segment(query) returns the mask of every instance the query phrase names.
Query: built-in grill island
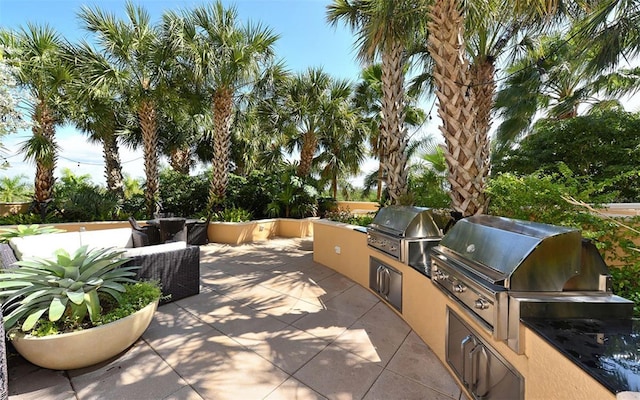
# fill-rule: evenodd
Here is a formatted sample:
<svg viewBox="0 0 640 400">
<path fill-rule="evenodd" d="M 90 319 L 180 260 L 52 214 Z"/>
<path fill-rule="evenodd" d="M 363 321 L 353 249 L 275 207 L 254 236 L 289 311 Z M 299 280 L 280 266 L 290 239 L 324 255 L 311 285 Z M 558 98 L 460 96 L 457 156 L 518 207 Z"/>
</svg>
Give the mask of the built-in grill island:
<svg viewBox="0 0 640 400">
<path fill-rule="evenodd" d="M 607 266 L 593 244 L 582 238 L 579 230 L 531 222 L 484 215 L 478 215 L 459 220 L 432 250 L 432 281 L 451 298 L 457 300 L 470 315 L 496 339 L 506 341 L 510 348 L 520 354 L 524 353 L 524 343 L 520 340 L 521 318 L 549 318 L 560 319 L 583 318 L 631 319 L 634 303 L 612 294 Z"/>
<path fill-rule="evenodd" d="M 438 244 L 446 227 L 450 225 L 451 217 L 442 211 L 429 208 L 409 206 L 388 206 L 380 209 L 367 229 L 367 240 L 368 246 L 400 262 L 410 266 L 430 278 L 431 269 L 430 249 Z"/>
</svg>

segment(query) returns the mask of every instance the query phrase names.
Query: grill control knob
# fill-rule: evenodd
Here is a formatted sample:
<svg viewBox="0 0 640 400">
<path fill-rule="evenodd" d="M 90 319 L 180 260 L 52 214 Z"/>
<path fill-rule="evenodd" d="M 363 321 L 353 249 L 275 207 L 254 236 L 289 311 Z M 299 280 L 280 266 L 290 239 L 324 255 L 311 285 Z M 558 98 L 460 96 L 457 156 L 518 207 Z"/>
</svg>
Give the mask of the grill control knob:
<svg viewBox="0 0 640 400">
<path fill-rule="evenodd" d="M 453 290 L 458 293 L 462 293 L 466 290 L 466 286 L 460 283 L 457 284 L 453 286 Z"/>
<path fill-rule="evenodd" d="M 487 300 L 480 298 L 475 301 L 474 306 L 477 309 L 483 310 L 489 308 L 489 303 Z"/>
<path fill-rule="evenodd" d="M 437 280 L 446 280 L 448 277 L 448 275 L 440 270 L 436 270 L 435 272 L 434 279 Z"/>
</svg>

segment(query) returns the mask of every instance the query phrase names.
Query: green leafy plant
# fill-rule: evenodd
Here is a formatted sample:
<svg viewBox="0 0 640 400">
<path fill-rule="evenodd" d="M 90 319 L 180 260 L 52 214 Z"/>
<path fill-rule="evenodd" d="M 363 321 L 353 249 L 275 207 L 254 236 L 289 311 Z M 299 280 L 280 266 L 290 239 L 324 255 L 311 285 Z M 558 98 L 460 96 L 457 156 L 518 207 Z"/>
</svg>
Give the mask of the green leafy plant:
<svg viewBox="0 0 640 400">
<path fill-rule="evenodd" d="M 102 312 L 101 297 L 109 297 L 120 303 L 125 290 L 124 283 L 136 281 L 131 279 L 135 274 L 134 270 L 139 267 L 121 267 L 129 260 L 122 257 L 123 252 L 110 249 L 98 249 L 89 251 L 87 246 L 83 246 L 71 255 L 64 250 L 56 250 L 54 259 L 43 259 L 21 260 L 16 263 L 19 268 L 0 271 L 0 296 L 3 300 L 4 326 L 8 331 L 21 321 L 21 331 L 30 332 L 46 314 L 47 319 L 52 322 L 63 320 L 81 326 L 88 323 L 94 326 L 99 320 Z"/>
<path fill-rule="evenodd" d="M 373 220 L 375 213 L 372 213 L 361 215 L 352 214 L 349 210 L 336 210 L 338 211 L 328 212 L 324 215 L 326 219 L 347 224 L 359 226 L 366 226 L 370 224 Z"/>
<path fill-rule="evenodd" d="M 221 211 L 213 213 L 212 219 L 213 221 L 236 222 L 244 222 L 252 220 L 252 214 L 248 211 L 244 209 L 240 208 L 233 207 Z"/>
<path fill-rule="evenodd" d="M 9 228 L 0 230 L 0 243 L 6 243 L 10 240 L 15 237 L 20 237 L 43 234 L 55 233 L 66 232 L 63 230 L 59 229 L 49 226 L 42 226 L 35 224 L 33 224 L 28 226 L 24 225 L 20 225 L 15 228 Z"/>
</svg>

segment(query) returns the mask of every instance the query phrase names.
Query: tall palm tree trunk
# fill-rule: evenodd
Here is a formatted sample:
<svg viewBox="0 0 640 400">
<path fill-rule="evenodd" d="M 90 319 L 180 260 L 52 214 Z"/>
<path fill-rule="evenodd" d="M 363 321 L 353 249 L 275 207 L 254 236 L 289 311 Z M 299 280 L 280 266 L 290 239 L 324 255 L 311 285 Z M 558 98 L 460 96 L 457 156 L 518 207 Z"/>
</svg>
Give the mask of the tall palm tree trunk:
<svg viewBox="0 0 640 400">
<path fill-rule="evenodd" d="M 383 146 L 386 155 L 384 165 L 389 195 L 393 204 L 401 204 L 408 191 L 407 177 L 408 173 L 406 166 L 407 162 L 406 148 L 407 144 L 406 131 L 404 127 L 405 112 L 404 107 L 404 80 L 403 55 L 403 47 L 400 41 L 396 40 L 386 46 L 382 54 L 382 124 Z"/>
<path fill-rule="evenodd" d="M 313 128 L 304 133 L 303 138 L 303 142 L 301 150 L 300 159 L 300 163 L 297 170 L 297 175 L 300 177 L 306 177 L 310 175 L 314 155 L 318 146 L 318 140 Z"/>
<path fill-rule="evenodd" d="M 380 134 L 379 134 L 375 143 L 374 149 L 377 153 L 378 159 L 378 162 L 377 191 L 376 198 L 379 203 L 382 197 L 382 188 L 384 180 L 384 172 L 385 154 L 382 133 L 383 127 L 381 124 L 379 127 Z"/>
<path fill-rule="evenodd" d="M 158 158 L 157 151 L 158 141 L 156 111 L 155 106 L 151 100 L 147 99 L 141 102 L 139 109 L 139 116 L 143 142 L 144 161 L 146 178 L 145 197 L 145 203 L 148 218 L 152 218 L 155 210 L 157 195 L 159 187 L 158 179 Z"/>
<path fill-rule="evenodd" d="M 184 175 L 188 175 L 190 171 L 191 150 L 188 146 L 183 148 L 175 148 L 171 150 L 169 159 L 169 163 L 174 171 Z"/>
<path fill-rule="evenodd" d="M 430 8 L 428 49 L 435 63 L 434 72 L 438 102 L 438 113 L 443 123 L 440 128 L 445 140 L 444 153 L 448 168 L 448 180 L 451 186 L 450 195 L 453 209 L 465 215 L 471 215 L 484 212 L 486 205 L 484 189 L 487 166 L 484 161 L 483 153 L 485 149 L 483 144 L 479 143 L 475 128 L 474 103 L 474 94 L 470 87 L 468 63 L 465 59 L 464 47 L 461 41 L 463 34 L 463 19 L 460 6 L 456 0 L 436 0 Z"/>
<path fill-rule="evenodd" d="M 118 199 L 124 199 L 124 190 L 122 169 L 117 141 L 117 137 L 113 134 L 109 134 L 102 138 L 103 149 L 103 153 L 105 161 L 105 175 L 107 187 L 108 190 L 116 195 Z"/>
<path fill-rule="evenodd" d="M 495 75 L 495 67 L 494 62 L 486 58 L 484 58 L 471 65 L 470 71 L 475 102 L 475 126 L 477 137 L 478 146 L 481 147 L 481 158 L 483 177 L 485 180 L 489 174 L 490 164 L 490 147 L 489 132 L 491 125 L 491 113 L 496 92 Z"/>
<path fill-rule="evenodd" d="M 222 88 L 217 90 L 213 97 L 214 130 L 213 143 L 212 178 L 209 199 L 210 205 L 215 206 L 220 206 L 225 199 L 228 180 L 229 161 L 230 157 L 231 145 L 230 131 L 232 119 L 232 91 L 228 88 Z"/>
<path fill-rule="evenodd" d="M 55 120 L 49 107 L 44 101 L 39 101 L 35 108 L 33 119 L 36 122 L 32 129 L 37 149 L 33 149 L 33 153 L 36 165 L 36 173 L 34 183 L 34 194 L 35 200 L 39 203 L 43 203 L 51 199 L 55 179 L 54 172 L 57 159 L 57 146 L 55 142 Z"/>
</svg>

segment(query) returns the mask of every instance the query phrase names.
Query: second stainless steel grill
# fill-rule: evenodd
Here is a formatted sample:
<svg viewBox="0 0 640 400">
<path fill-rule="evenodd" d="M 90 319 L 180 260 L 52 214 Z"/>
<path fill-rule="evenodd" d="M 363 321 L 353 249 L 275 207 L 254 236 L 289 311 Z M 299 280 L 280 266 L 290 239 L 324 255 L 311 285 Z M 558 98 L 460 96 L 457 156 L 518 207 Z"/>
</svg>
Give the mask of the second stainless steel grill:
<svg viewBox="0 0 640 400">
<path fill-rule="evenodd" d="M 579 230 L 557 226 L 484 215 L 479 215 L 460 220 L 442 239 L 439 245 L 432 250 L 432 281 L 447 294 L 461 303 L 482 324 L 491 331 L 494 338 L 508 341 L 509 345 L 518 352 L 523 351 L 519 339 L 519 321 L 524 317 L 568 318 L 608 316 L 612 318 L 630 318 L 632 311 L 632 303 L 611 293 L 608 269 L 597 249 L 590 242 L 583 240 Z"/>
<path fill-rule="evenodd" d="M 430 276 L 430 249 L 438 244 L 448 223 L 451 218 L 441 212 L 428 208 L 408 206 L 389 206 L 380 209 L 371 224 L 367 228 L 368 246 L 416 269 L 425 275 Z"/>
</svg>

